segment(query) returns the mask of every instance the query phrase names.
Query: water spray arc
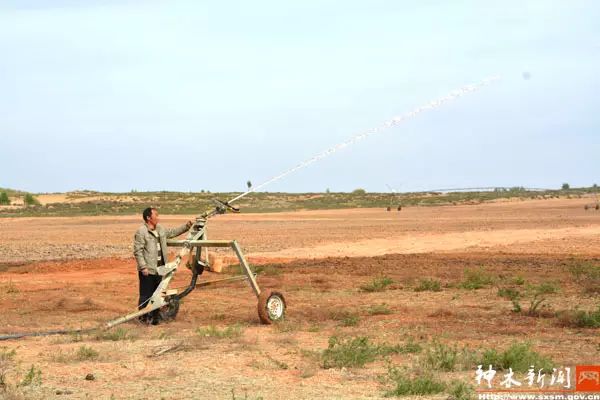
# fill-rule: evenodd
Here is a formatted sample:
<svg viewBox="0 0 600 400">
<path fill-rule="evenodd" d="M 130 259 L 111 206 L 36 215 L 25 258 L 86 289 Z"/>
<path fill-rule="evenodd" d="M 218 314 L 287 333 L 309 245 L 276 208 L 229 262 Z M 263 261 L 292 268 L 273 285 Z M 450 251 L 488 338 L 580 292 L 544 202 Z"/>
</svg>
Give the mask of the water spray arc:
<svg viewBox="0 0 600 400">
<path fill-rule="evenodd" d="M 411 111 L 396 117 L 390 119 L 379 126 L 354 135 L 345 141 L 335 145 L 328 149 L 308 159 L 307 159 L 258 185 L 226 202 L 230 204 L 264 187 L 281 179 L 290 174 L 306 167 L 329 156 L 342 149 L 355 144 L 360 141 L 398 125 L 424 112 L 435 109 L 449 102 L 478 90 L 499 80 L 501 77 L 492 77 L 483 80 L 478 83 L 465 86 L 452 92 L 445 96 L 430 102 Z"/>
</svg>

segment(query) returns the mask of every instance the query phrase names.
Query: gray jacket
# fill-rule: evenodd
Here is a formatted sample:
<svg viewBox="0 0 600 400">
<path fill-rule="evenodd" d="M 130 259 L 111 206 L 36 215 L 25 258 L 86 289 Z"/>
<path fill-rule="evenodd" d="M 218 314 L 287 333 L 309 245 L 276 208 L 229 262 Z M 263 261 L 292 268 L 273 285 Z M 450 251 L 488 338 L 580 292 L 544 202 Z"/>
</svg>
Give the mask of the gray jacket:
<svg viewBox="0 0 600 400">
<path fill-rule="evenodd" d="M 163 259 L 167 264 L 167 240 L 180 235 L 188 230 L 187 224 L 171 229 L 163 228 L 160 224 L 156 226 L 155 230 L 158 234 L 158 239 L 150 232 L 145 223 L 138 228 L 135 234 L 134 239 L 133 251 L 137 264 L 138 272 L 147 267 L 150 274 L 157 274 L 157 261 L 158 257 L 157 240 L 160 241 L 161 251 Z"/>
</svg>

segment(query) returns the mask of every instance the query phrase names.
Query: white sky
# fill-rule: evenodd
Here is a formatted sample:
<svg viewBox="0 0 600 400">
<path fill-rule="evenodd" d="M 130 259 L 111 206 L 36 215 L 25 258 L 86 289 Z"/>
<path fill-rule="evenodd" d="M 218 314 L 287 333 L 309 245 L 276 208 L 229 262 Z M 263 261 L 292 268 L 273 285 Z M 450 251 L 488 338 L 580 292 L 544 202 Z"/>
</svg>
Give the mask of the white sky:
<svg viewBox="0 0 600 400">
<path fill-rule="evenodd" d="M 502 186 L 559 187 L 565 181 L 576 187 L 600 182 L 598 174 L 600 147 L 600 2 L 592 1 L 255 1 L 251 2 L 143 1 L 5 1 L 0 2 L 0 187 L 46 192 L 85 189 L 108 191 L 150 190 L 215 191 L 244 190 L 247 179 L 259 183 L 337 143 L 461 87 L 493 75 L 503 76 L 501 81 L 337 153 L 265 188 L 274 191 L 348 191 L 360 187 L 370 191 L 388 191 L 386 184 L 403 191 L 445 187 Z"/>
</svg>

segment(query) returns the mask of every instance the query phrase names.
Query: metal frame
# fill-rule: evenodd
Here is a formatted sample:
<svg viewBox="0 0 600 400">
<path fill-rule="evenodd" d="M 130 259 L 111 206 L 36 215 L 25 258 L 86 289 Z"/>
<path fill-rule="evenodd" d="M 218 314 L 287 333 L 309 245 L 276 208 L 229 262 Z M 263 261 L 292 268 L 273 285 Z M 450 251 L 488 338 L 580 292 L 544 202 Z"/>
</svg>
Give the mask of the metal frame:
<svg viewBox="0 0 600 400">
<path fill-rule="evenodd" d="M 187 236 L 186 240 L 167 240 L 167 246 L 182 247 L 174 260 L 162 266 L 158 267 L 157 272 L 162 278 L 161 282 L 151 297 L 143 308 L 116 319 L 109 321 L 103 327 L 108 329 L 168 305 L 171 298 L 178 300 L 186 296 L 197 287 L 210 285 L 215 283 L 244 280 L 248 280 L 255 295 L 259 298 L 261 291 L 257 283 L 256 278 L 243 254 L 239 244 L 234 240 L 208 240 L 206 229 L 207 218 L 216 214 L 224 214 L 227 208 L 217 206 L 217 208 L 198 217 Z M 204 268 L 209 266 L 207 254 L 202 261 L 202 249 L 210 247 L 221 248 L 230 247 L 238 258 L 242 275 L 207 282 L 197 283 L 198 276 L 203 272 Z M 173 278 L 183 258 L 190 253 L 195 248 L 195 254 L 190 258 L 192 274 L 190 285 L 180 293 L 175 289 L 168 289 L 168 285 Z M 233 212 L 238 211 L 227 205 Z"/>
</svg>

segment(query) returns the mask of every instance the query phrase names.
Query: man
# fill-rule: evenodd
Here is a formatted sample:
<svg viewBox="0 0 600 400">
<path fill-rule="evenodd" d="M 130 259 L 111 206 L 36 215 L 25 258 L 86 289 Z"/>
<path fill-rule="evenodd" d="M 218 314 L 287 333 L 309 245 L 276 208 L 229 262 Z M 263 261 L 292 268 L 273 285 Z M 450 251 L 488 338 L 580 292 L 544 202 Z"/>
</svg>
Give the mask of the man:
<svg viewBox="0 0 600 400">
<path fill-rule="evenodd" d="M 143 308 L 151 297 L 163 278 L 157 272 L 158 267 L 166 264 L 167 260 L 167 240 L 180 235 L 190 229 L 192 222 L 190 221 L 183 225 L 172 229 L 166 229 L 159 225 L 159 217 L 157 209 L 152 207 L 148 207 L 143 212 L 143 216 L 144 224 L 136 231 L 134 239 L 134 255 L 136 259 L 139 279 L 139 294 L 138 309 Z M 156 310 L 140 317 L 140 321 L 157 325 L 159 322 L 159 312 Z"/>
</svg>

